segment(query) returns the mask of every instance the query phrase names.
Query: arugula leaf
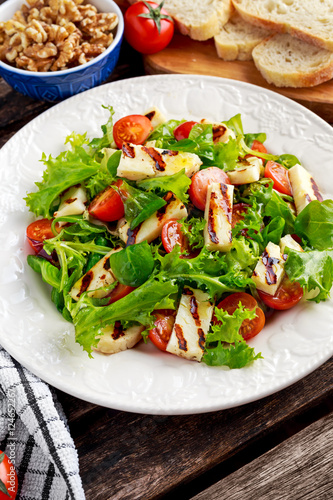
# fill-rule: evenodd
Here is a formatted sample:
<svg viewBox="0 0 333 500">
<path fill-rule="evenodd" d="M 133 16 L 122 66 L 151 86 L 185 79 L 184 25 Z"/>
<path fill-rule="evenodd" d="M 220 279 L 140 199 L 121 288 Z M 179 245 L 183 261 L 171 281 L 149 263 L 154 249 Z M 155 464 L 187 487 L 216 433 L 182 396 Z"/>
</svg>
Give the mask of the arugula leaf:
<svg viewBox="0 0 333 500">
<path fill-rule="evenodd" d="M 75 330 L 76 340 L 91 357 L 92 348 L 97 346 L 102 328 L 114 323 L 116 321 L 132 321 L 146 326 L 152 324 L 153 318 L 150 316 L 154 309 L 160 308 L 160 303 L 169 308 L 174 308 L 174 303 L 171 297 L 178 292 L 178 287 L 170 281 L 166 282 L 160 282 L 151 277 L 150 279 L 123 298 L 112 304 L 103 307 L 94 305 L 94 300 L 90 299 L 86 294 L 82 294 L 78 302 L 72 308 L 72 313 Z"/>
<path fill-rule="evenodd" d="M 185 169 L 182 170 L 173 175 L 156 177 L 148 178 L 137 182 L 137 186 L 142 189 L 147 190 L 151 190 L 161 192 L 165 194 L 170 191 L 175 194 L 176 197 L 180 199 L 183 203 L 187 203 L 189 197 L 187 193 L 189 187 L 191 183 L 191 181 L 185 173 Z"/>
<path fill-rule="evenodd" d="M 165 205 L 166 205 L 166 201 L 162 198 L 151 192 L 146 192 L 139 189 L 135 188 L 124 181 L 122 187 L 127 194 L 128 195 L 124 201 L 125 215 L 126 220 L 130 225 L 130 229 L 134 229 L 142 222 L 149 218 L 154 213 Z"/>
<path fill-rule="evenodd" d="M 121 150 L 117 150 L 110 155 L 107 160 L 107 169 L 109 173 L 110 173 L 112 177 L 116 177 L 117 173 L 117 168 L 118 168 L 122 152 Z"/>
<path fill-rule="evenodd" d="M 138 244 L 131 245 L 115 253 L 110 256 L 110 263 L 113 274 L 119 283 L 130 286 L 135 287 L 142 285 L 150 276 L 154 268 L 154 260 L 152 255 L 151 248 L 146 240 Z"/>
<path fill-rule="evenodd" d="M 30 210 L 36 214 L 36 216 L 40 216 L 49 218 L 57 205 L 55 205 L 63 191 L 74 185 L 82 182 L 94 174 L 99 170 L 99 164 L 87 153 L 83 147 L 75 147 L 75 152 L 69 151 L 63 152 L 55 158 L 51 157 L 47 158 L 43 153 L 42 160 L 46 167 L 43 174 L 43 181 L 35 183 L 40 191 L 29 193 L 25 199 L 26 203 Z"/>
<path fill-rule="evenodd" d="M 295 223 L 295 231 L 297 235 L 307 240 L 314 249 L 323 250 L 333 247 L 333 200 L 325 200 L 322 202 L 315 200 L 308 204 L 300 213 L 296 218 Z"/>
<path fill-rule="evenodd" d="M 285 252 L 288 256 L 287 260 L 285 263 L 285 270 L 290 280 L 299 282 L 301 286 L 309 291 L 317 289 L 319 290 L 318 296 L 310 300 L 312 300 L 318 303 L 322 300 L 326 300 L 329 297 L 333 282 L 333 248 L 322 251 L 317 250 L 313 250 L 302 252 L 298 252 L 286 247 Z"/>
<path fill-rule="evenodd" d="M 103 108 L 109 111 L 110 115 L 106 124 L 102 125 L 101 128 L 104 135 L 100 138 L 95 138 L 90 141 L 89 146 L 93 150 L 95 154 L 102 150 L 104 148 L 111 147 L 114 145 L 113 132 L 113 119 L 114 111 L 112 106 L 106 106 L 102 105 Z"/>
<path fill-rule="evenodd" d="M 250 320 L 255 318 L 256 314 L 255 310 L 246 309 L 240 302 L 238 307 L 231 316 L 228 312 L 216 307 L 214 313 L 219 323 L 213 325 L 211 331 L 207 334 L 205 352 L 203 357 L 203 361 L 210 366 L 218 366 L 225 365 L 231 368 L 242 368 L 258 358 L 262 358 L 261 353 L 255 355 L 254 349 L 248 346 L 239 332 L 241 326 L 244 320 L 248 319 Z"/>
<path fill-rule="evenodd" d="M 61 275 L 61 271 L 56 267 L 44 258 L 36 255 L 27 255 L 27 261 L 28 265 L 36 272 L 41 274 L 43 281 L 50 285 L 58 290 L 60 290 Z"/>
</svg>

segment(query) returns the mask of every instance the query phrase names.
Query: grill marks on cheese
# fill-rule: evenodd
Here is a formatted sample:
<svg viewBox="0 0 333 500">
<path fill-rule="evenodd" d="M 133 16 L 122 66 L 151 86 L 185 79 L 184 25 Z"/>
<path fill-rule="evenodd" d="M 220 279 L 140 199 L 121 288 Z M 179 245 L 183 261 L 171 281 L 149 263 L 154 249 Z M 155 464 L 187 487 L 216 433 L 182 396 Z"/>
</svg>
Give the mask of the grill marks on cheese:
<svg viewBox="0 0 333 500">
<path fill-rule="evenodd" d="M 210 251 L 214 251 L 218 250 L 224 252 L 229 251 L 232 245 L 232 231 L 231 233 L 232 223 L 233 195 L 234 186 L 222 183 L 213 183 L 208 186 L 205 210 L 205 219 L 207 223 L 204 232 L 205 244 Z"/>
<path fill-rule="evenodd" d="M 213 305 L 209 300 L 209 296 L 203 291 L 185 287 L 182 294 L 174 325 L 166 350 L 183 358 L 200 361 L 203 355 L 205 347 L 205 341 L 206 335 L 209 329 L 213 312 Z"/>
<path fill-rule="evenodd" d="M 284 260 L 281 251 L 280 246 L 273 243 L 274 242 L 269 242 L 267 245 L 265 250 L 261 256 L 253 272 L 252 279 L 255 283 L 257 288 L 258 289 L 268 294 L 273 295 L 275 294 L 284 276 Z"/>
<path fill-rule="evenodd" d="M 288 172 L 288 174 L 291 185 L 293 195 L 297 213 L 298 214 L 312 201 L 317 200 L 320 202 L 324 200 L 315 181 L 309 172 L 300 165 L 296 163 Z"/>
<path fill-rule="evenodd" d="M 157 148 L 150 146 L 135 145 L 130 143 L 124 143 L 122 149 L 122 153 L 117 171 L 117 176 L 136 181 L 158 176 L 172 175 L 184 169 L 186 174 L 190 177 L 199 170 L 202 163 L 199 157 L 193 153 L 188 153 Z"/>
</svg>

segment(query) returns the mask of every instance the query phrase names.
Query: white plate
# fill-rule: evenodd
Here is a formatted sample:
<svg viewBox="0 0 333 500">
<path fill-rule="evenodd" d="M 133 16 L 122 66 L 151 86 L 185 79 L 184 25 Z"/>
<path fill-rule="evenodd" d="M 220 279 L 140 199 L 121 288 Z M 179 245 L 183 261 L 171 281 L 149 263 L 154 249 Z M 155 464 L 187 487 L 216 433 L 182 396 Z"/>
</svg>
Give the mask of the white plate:
<svg viewBox="0 0 333 500">
<path fill-rule="evenodd" d="M 50 300 L 48 288 L 26 263 L 26 256 L 29 250 L 25 240 L 25 228 L 34 218 L 27 210 L 23 197 L 34 189 L 34 183 L 42 175 L 43 165 L 40 161 L 42 151 L 56 156 L 63 148 L 65 136 L 74 131 L 82 133 L 87 131 L 89 138 L 100 135 L 100 125 L 106 121 L 109 113 L 100 106 L 112 104 L 116 111 L 116 119 L 124 115 L 143 112 L 153 105 L 158 106 L 167 117 L 194 119 L 205 118 L 222 121 L 241 111 L 245 132 L 267 132 L 267 148 L 274 153 L 293 153 L 313 173 L 325 197 L 333 197 L 333 172 L 330 168 L 333 160 L 333 132 L 330 126 L 308 110 L 280 95 L 261 88 L 240 82 L 211 77 L 169 75 L 144 77 L 111 83 L 80 94 L 48 110 L 20 130 L 4 147 L 0 153 L 0 182 L 1 190 L 0 213 L 0 341 L 13 357 L 45 381 L 67 393 L 103 406 L 129 411 L 156 414 L 183 414 L 205 412 L 237 406 L 269 395 L 299 380 L 328 359 L 333 354 L 333 301 L 318 304 L 305 301 L 293 309 L 276 315 L 251 343 L 265 357 L 249 367 L 238 370 L 210 367 L 160 352 L 151 345 L 142 344 L 135 348 L 112 356 L 95 354 L 92 361 L 75 341 L 72 325 L 66 322 L 56 310 Z"/>
</svg>

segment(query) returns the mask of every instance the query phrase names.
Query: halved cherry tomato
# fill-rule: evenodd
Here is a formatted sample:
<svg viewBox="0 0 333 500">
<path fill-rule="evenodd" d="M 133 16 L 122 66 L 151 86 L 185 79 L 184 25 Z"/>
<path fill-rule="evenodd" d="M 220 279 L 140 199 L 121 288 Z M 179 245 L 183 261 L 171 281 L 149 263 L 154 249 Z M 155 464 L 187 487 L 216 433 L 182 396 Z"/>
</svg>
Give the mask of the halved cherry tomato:
<svg viewBox="0 0 333 500">
<path fill-rule="evenodd" d="M 105 222 L 109 222 L 118 220 L 124 216 L 124 205 L 121 197 L 117 190 L 110 186 L 100 193 L 93 199 L 88 208 L 89 213 L 94 217 Z M 122 185 L 123 181 L 119 180 L 114 184 L 118 189 Z"/>
<path fill-rule="evenodd" d="M 251 147 L 252 150 L 267 154 L 267 150 L 264 144 L 257 140 L 254 140 Z M 246 158 L 253 157 L 257 155 L 250 154 L 246 154 L 245 157 Z M 261 160 L 262 164 L 264 163 L 264 159 L 260 157 L 256 157 L 259 158 Z"/>
<path fill-rule="evenodd" d="M 193 126 L 197 124 L 199 122 L 193 121 L 188 121 L 181 124 L 177 127 L 174 129 L 173 134 L 177 141 L 179 141 L 183 139 L 187 139 L 191 130 L 192 130 Z"/>
<path fill-rule="evenodd" d="M 265 316 L 262 310 L 253 296 L 244 292 L 238 292 L 230 295 L 221 301 L 217 306 L 218 308 L 226 311 L 231 314 L 238 308 L 239 302 L 246 308 L 250 310 L 256 309 L 256 316 L 253 320 L 245 319 L 241 325 L 239 333 L 243 336 L 244 340 L 250 339 L 258 334 L 263 328 L 265 324 Z M 218 325 L 218 322 L 215 317 L 213 317 L 213 322 Z"/>
<path fill-rule="evenodd" d="M 29 244 L 37 254 L 42 250 L 43 246 L 43 242 L 47 239 L 53 238 L 55 236 L 51 230 L 51 226 L 54 219 L 49 219 L 43 218 L 45 219 L 40 219 L 33 222 L 28 226 L 26 232 Z M 59 224 L 56 224 L 56 230 L 59 230 Z"/>
<path fill-rule="evenodd" d="M 130 286 L 124 285 L 120 283 L 118 283 L 118 285 L 112 290 L 108 296 L 109 298 L 108 305 L 109 305 L 117 301 L 126 296 L 134 290 L 136 288 Z"/>
<path fill-rule="evenodd" d="M 0 500 L 13 500 L 16 498 L 18 486 L 18 480 L 16 472 L 13 464 L 6 454 L 0 451 Z M 7 491 L 7 493 L 4 492 Z"/>
<path fill-rule="evenodd" d="M 280 164 L 273 161 L 267 161 L 265 168 L 264 176 L 273 180 L 274 183 L 272 187 L 281 193 L 292 196 L 291 186 L 288 175 L 288 170 Z"/>
<path fill-rule="evenodd" d="M 261 300 L 269 307 L 273 309 L 280 310 L 285 310 L 289 309 L 293 307 L 302 299 L 303 295 L 303 290 L 301 286 L 298 282 L 291 282 L 287 276 L 285 275 L 275 295 L 271 295 L 259 290 L 257 290 Z"/>
<path fill-rule="evenodd" d="M 230 181 L 227 175 L 224 171 L 217 167 L 209 167 L 209 168 L 201 170 L 194 174 L 191 180 L 191 184 L 189 190 L 190 199 L 195 206 L 204 212 L 206 202 L 207 192 L 208 186 L 213 183 L 217 182 L 219 183 L 230 184 Z"/>
<path fill-rule="evenodd" d="M 182 251 L 186 250 L 186 244 L 185 237 L 181 229 L 181 224 L 175 219 L 170 219 L 165 222 L 163 226 L 161 235 L 163 246 L 166 252 L 169 253 L 172 251 L 176 244 L 180 245 Z"/>
<path fill-rule="evenodd" d="M 136 145 L 144 143 L 147 139 L 153 129 L 152 123 L 146 116 L 140 115 L 128 115 L 118 120 L 114 125 L 113 130 L 113 134 L 114 140 L 118 148 L 121 150 L 123 143 L 129 142 Z"/>
<path fill-rule="evenodd" d="M 176 312 L 175 310 L 165 309 L 160 309 L 162 310 L 157 310 L 152 313 L 156 318 L 154 322 L 155 327 L 150 330 L 148 335 L 153 344 L 158 348 L 163 351 L 165 351 L 170 338 L 175 320 Z"/>
</svg>

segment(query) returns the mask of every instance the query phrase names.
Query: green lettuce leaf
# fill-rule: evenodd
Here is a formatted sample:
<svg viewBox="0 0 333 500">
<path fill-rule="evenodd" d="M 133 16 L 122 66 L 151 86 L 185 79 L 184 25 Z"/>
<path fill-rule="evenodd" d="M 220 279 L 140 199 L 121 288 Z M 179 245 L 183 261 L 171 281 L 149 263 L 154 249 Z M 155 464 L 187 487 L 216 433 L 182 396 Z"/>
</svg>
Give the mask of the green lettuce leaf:
<svg viewBox="0 0 333 500">
<path fill-rule="evenodd" d="M 312 247 L 318 250 L 324 250 L 333 247 L 333 200 L 325 200 L 322 202 L 315 200 L 308 204 L 300 213 L 296 218 L 295 223 L 295 231 L 297 235 L 306 240 L 307 240 Z"/>
<path fill-rule="evenodd" d="M 119 283 L 133 287 L 137 287 L 143 284 L 150 276 L 154 268 L 154 260 L 152 255 L 151 248 L 147 242 L 148 241 L 143 241 L 143 242 L 129 246 L 115 253 L 110 256 L 110 263 L 113 274 Z"/>
<path fill-rule="evenodd" d="M 164 176 L 149 178 L 137 182 L 137 187 L 138 187 L 147 191 L 152 191 L 165 194 L 170 191 L 175 194 L 177 198 L 181 200 L 183 203 L 187 203 L 189 197 L 187 193 L 189 187 L 191 183 L 191 181 L 185 173 L 185 168 L 175 174 L 168 176 Z"/>
<path fill-rule="evenodd" d="M 300 252 L 287 248 L 286 247 L 285 252 L 288 256 L 287 260 L 285 263 L 285 270 L 290 280 L 299 282 L 301 286 L 309 291 L 318 289 L 318 293 L 315 298 L 311 299 L 317 302 L 329 298 L 333 282 L 333 248 L 324 251 L 314 250 Z"/>
<path fill-rule="evenodd" d="M 210 366 L 227 366 L 231 369 L 238 369 L 246 366 L 258 359 L 262 358 L 261 353 L 255 354 L 254 348 L 252 348 L 244 341 L 238 342 L 234 345 L 230 345 L 226 347 L 221 344 L 207 350 L 201 360 Z"/>
<path fill-rule="evenodd" d="M 122 188 L 128 195 L 124 201 L 125 215 L 126 220 L 130 225 L 130 229 L 134 229 L 142 222 L 149 218 L 154 213 L 165 205 L 166 205 L 166 201 L 152 192 L 148 192 L 135 188 L 124 181 L 122 185 Z"/>
</svg>

